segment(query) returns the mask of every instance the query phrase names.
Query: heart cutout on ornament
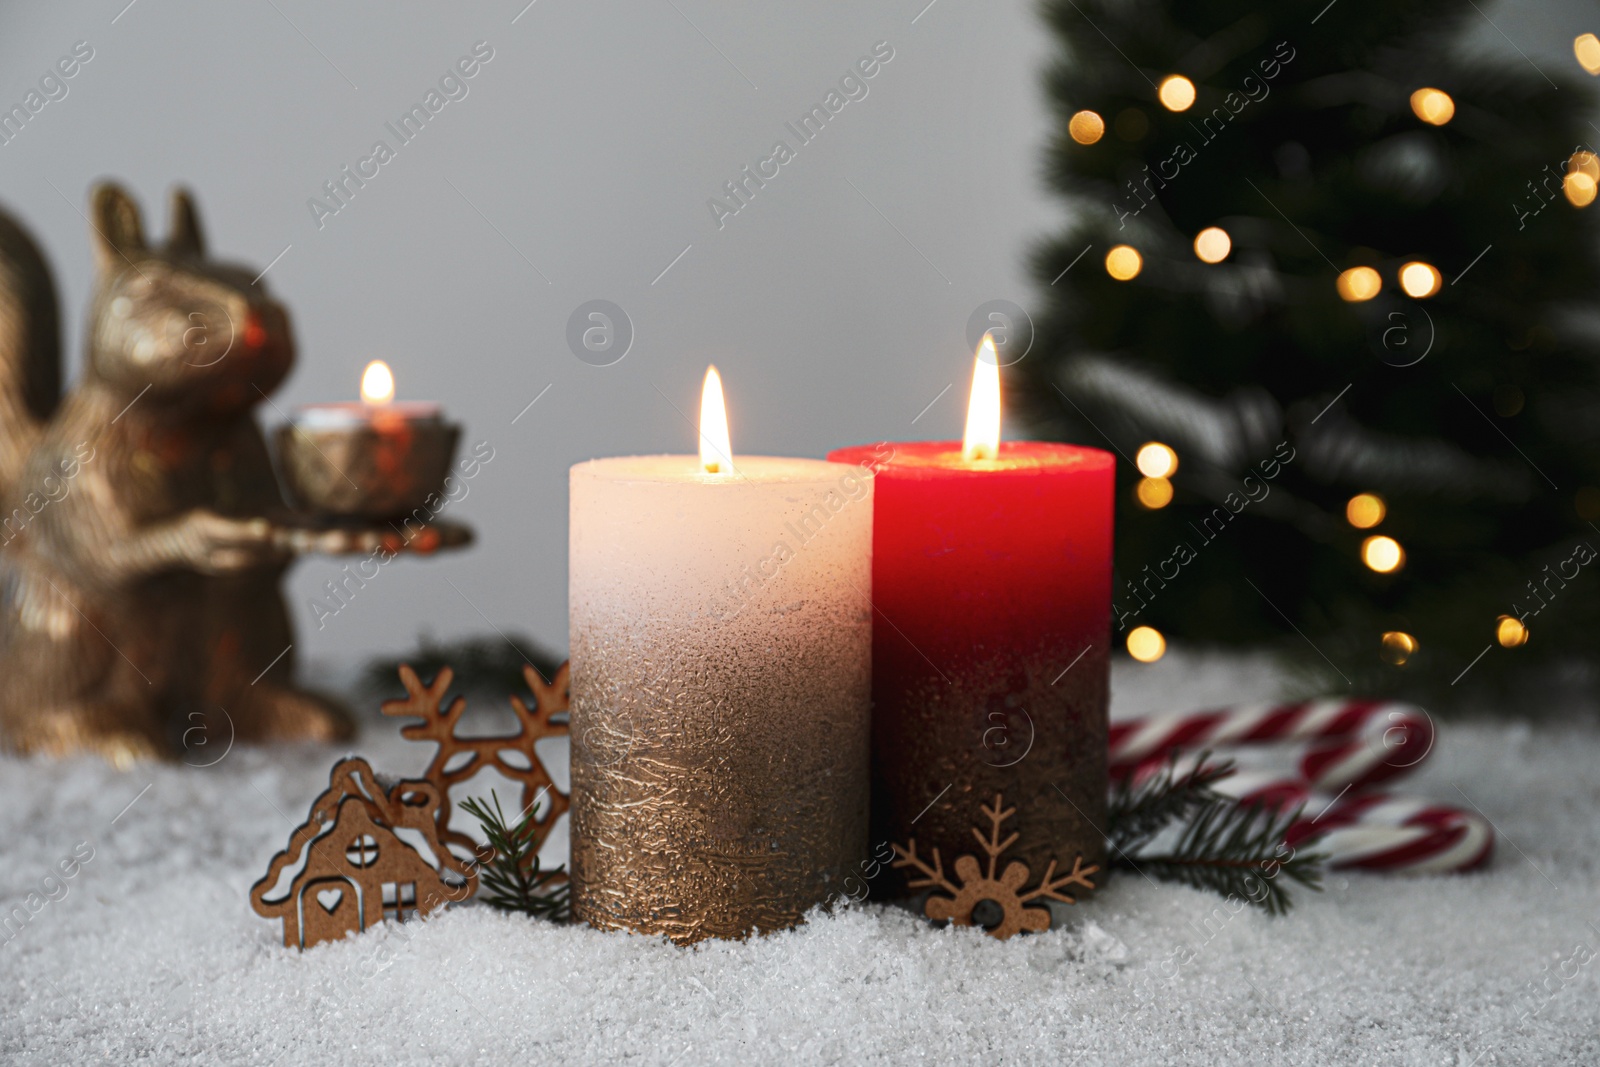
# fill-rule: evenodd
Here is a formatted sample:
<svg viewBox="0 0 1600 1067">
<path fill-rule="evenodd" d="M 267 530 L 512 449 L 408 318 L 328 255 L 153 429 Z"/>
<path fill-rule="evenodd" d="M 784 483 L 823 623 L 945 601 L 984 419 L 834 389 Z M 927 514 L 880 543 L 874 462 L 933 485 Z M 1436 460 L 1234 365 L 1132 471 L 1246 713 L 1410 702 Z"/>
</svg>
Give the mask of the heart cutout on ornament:
<svg viewBox="0 0 1600 1067">
<path fill-rule="evenodd" d="M 316 895 L 316 900 L 330 915 L 334 913 L 342 901 L 344 890 L 336 888 L 320 890 Z"/>
</svg>

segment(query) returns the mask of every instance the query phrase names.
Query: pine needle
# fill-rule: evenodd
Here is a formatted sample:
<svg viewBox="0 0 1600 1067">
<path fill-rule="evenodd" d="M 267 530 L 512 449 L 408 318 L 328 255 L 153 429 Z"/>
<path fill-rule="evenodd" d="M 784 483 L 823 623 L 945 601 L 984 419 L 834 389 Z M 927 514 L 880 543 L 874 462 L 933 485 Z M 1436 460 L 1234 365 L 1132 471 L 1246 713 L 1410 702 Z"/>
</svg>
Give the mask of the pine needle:
<svg viewBox="0 0 1600 1067">
<path fill-rule="evenodd" d="M 558 921 L 567 918 L 569 903 L 569 888 L 566 884 L 550 885 L 564 871 L 560 865 L 550 870 L 541 870 L 538 854 L 540 828 L 536 822 L 537 804 L 531 807 L 512 826 L 507 823 L 496 792 L 491 791 L 494 810 L 477 798 L 468 798 L 460 807 L 477 819 L 487 839 L 492 854 L 479 870 L 480 898 L 493 907 Z"/>
<path fill-rule="evenodd" d="M 1231 760 L 1209 765 L 1203 752 L 1191 772 L 1179 776 L 1176 755 L 1162 770 L 1136 787 L 1122 781 L 1114 785 L 1109 799 L 1109 840 L 1115 865 L 1136 870 L 1147 876 L 1240 898 L 1273 914 L 1284 914 L 1293 904 L 1285 878 L 1317 892 L 1321 890 L 1321 868 L 1327 857 L 1308 850 L 1314 838 L 1294 847 L 1283 843 L 1287 831 L 1300 819 L 1301 809 L 1280 812 L 1259 804 L 1245 805 L 1213 789 L 1215 783 L 1234 772 Z M 1173 848 L 1157 855 L 1142 852 L 1161 832 L 1176 823 L 1183 828 Z"/>
<path fill-rule="evenodd" d="M 434 678 L 442 667 L 449 666 L 455 674 L 454 688 L 462 691 L 492 693 L 521 692 L 524 686 L 522 669 L 531 663 L 544 679 L 551 679 L 560 665 L 560 659 L 526 637 L 516 634 L 507 636 L 495 634 L 442 642 L 425 635 L 420 638 L 417 647 L 397 658 L 380 657 L 369 661 L 363 669 L 362 686 L 370 694 L 387 697 L 395 695 L 398 668 L 402 664 L 410 665 L 424 678 Z"/>
<path fill-rule="evenodd" d="M 1179 842 L 1166 854 L 1137 856 L 1137 869 L 1155 878 L 1186 884 L 1223 895 L 1239 897 L 1274 914 L 1284 914 L 1293 902 L 1284 878 L 1315 891 L 1321 890 L 1321 867 L 1327 856 L 1303 850 L 1311 842 L 1302 842 L 1299 848 L 1284 844 L 1285 833 L 1300 817 L 1301 809 L 1278 813 L 1259 805 L 1242 806 L 1229 797 L 1199 809 L 1187 825 Z"/>
<path fill-rule="evenodd" d="M 1159 771 L 1137 786 L 1131 785 L 1132 778 L 1114 783 L 1108 799 L 1108 834 L 1113 850 L 1120 853 L 1135 853 L 1171 823 L 1188 818 L 1195 810 L 1225 798 L 1214 790 L 1215 783 L 1231 775 L 1236 768 L 1231 760 L 1208 762 L 1208 751 L 1201 753 L 1192 769 L 1182 777 L 1178 776 L 1176 755 Z"/>
</svg>

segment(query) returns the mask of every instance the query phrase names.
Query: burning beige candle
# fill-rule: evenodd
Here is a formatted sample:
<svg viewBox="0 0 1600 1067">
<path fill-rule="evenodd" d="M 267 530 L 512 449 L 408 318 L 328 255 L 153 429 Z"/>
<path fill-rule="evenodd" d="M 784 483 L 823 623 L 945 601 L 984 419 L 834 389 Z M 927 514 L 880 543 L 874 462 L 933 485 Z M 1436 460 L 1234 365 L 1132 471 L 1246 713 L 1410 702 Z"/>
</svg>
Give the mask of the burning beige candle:
<svg viewBox="0 0 1600 1067">
<path fill-rule="evenodd" d="M 719 380 L 713 367 L 703 392 L 701 456 L 622 457 L 581 463 L 571 469 L 570 608 L 572 679 L 572 895 L 574 916 L 597 926 L 666 935 L 679 943 L 785 928 L 841 888 L 851 866 L 866 856 L 870 716 L 872 475 L 862 467 L 812 460 L 732 455 Z"/>
</svg>

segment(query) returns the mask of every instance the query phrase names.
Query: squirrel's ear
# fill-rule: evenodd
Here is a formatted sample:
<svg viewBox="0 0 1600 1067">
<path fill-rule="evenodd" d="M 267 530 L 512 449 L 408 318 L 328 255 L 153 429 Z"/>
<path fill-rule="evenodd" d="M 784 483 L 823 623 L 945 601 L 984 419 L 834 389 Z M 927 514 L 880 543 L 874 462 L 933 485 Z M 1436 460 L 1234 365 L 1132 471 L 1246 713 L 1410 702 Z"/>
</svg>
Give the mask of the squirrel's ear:
<svg viewBox="0 0 1600 1067">
<path fill-rule="evenodd" d="M 172 191 L 170 212 L 171 220 L 167 249 L 170 254 L 202 258 L 206 252 L 203 232 L 196 207 L 190 193 L 181 186 Z"/>
<path fill-rule="evenodd" d="M 144 250 L 140 213 L 137 205 L 125 190 L 113 183 L 103 183 L 96 186 L 92 195 L 91 225 L 95 231 L 93 240 L 97 265 L 102 273 L 118 269 L 130 261 L 131 254 Z"/>
</svg>

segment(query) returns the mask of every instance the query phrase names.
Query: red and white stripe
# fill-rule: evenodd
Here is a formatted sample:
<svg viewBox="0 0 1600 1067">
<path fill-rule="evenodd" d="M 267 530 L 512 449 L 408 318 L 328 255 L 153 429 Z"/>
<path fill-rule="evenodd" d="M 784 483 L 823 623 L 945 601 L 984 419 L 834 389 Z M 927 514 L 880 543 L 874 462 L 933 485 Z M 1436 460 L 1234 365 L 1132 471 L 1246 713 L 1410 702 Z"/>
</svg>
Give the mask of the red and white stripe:
<svg viewBox="0 0 1600 1067">
<path fill-rule="evenodd" d="M 1371 794 L 1345 798 L 1319 816 L 1303 818 L 1285 834 L 1290 845 L 1320 831 L 1323 835 L 1314 847 L 1329 855 L 1329 868 L 1404 871 L 1408 873 L 1439 873 L 1470 870 L 1486 863 L 1492 853 L 1494 834 L 1489 822 L 1477 813 L 1432 803 L 1424 798 L 1383 794 Z M 1315 799 L 1305 810 L 1315 810 Z"/>
<path fill-rule="evenodd" d="M 1154 773 L 1176 754 L 1179 775 L 1192 769 L 1205 749 L 1236 764 L 1237 772 L 1217 785 L 1218 791 L 1238 798 L 1241 804 L 1262 804 L 1277 810 L 1302 806 L 1304 815 L 1285 834 L 1290 846 L 1320 834 L 1316 849 L 1329 855 L 1329 868 L 1432 873 L 1470 870 L 1487 862 L 1493 850 L 1494 829 L 1480 814 L 1437 804 L 1423 798 L 1364 792 L 1371 785 L 1408 773 L 1430 753 L 1435 735 L 1431 718 L 1418 706 L 1380 701 L 1324 700 L 1288 705 L 1250 705 L 1195 713 L 1124 720 L 1110 724 L 1110 765 L 1113 778 L 1139 778 Z"/>
<path fill-rule="evenodd" d="M 1322 700 L 1284 705 L 1247 705 L 1188 714 L 1122 720 L 1110 724 L 1110 769 L 1113 777 L 1135 776 L 1160 766 L 1175 752 L 1297 742 L 1297 747 L 1279 763 L 1292 766 L 1317 789 L 1337 791 L 1347 786 L 1362 788 L 1396 777 L 1422 761 L 1434 743 L 1433 723 L 1425 711 L 1413 705 L 1376 700 Z"/>
</svg>

